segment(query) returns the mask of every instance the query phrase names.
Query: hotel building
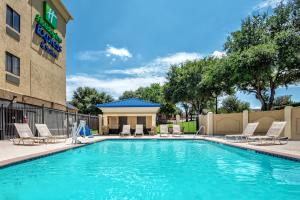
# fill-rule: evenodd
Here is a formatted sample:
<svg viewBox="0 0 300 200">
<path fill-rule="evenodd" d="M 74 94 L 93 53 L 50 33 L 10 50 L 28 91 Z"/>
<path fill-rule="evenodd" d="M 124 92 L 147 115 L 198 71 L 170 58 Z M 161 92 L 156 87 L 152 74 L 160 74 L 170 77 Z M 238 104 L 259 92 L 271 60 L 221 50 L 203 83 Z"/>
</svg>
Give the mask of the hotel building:
<svg viewBox="0 0 300 200">
<path fill-rule="evenodd" d="M 73 18 L 60 0 L 2 0 L 0 3 L 0 105 L 8 106 L 12 104 L 36 106 L 42 106 L 59 110 L 66 110 L 66 45 L 67 23 Z"/>
</svg>

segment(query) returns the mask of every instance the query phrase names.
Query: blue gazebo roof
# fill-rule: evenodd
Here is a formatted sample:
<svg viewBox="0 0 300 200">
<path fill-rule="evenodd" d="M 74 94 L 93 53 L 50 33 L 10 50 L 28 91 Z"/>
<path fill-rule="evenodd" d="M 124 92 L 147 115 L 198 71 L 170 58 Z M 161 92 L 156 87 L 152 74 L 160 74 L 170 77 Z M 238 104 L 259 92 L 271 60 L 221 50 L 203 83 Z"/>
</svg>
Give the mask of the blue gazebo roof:
<svg viewBox="0 0 300 200">
<path fill-rule="evenodd" d="M 99 108 L 113 108 L 130 107 L 160 107 L 160 104 L 151 102 L 136 98 L 130 98 L 128 99 L 122 100 L 110 102 L 109 103 L 97 104 L 96 106 Z"/>
</svg>

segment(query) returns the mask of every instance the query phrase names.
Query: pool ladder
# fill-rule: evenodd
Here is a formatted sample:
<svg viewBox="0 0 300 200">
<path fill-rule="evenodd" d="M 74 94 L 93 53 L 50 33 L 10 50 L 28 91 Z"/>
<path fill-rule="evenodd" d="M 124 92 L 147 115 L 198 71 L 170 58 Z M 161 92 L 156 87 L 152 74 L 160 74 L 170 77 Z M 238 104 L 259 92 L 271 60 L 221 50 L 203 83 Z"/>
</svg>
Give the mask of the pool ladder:
<svg viewBox="0 0 300 200">
<path fill-rule="evenodd" d="M 195 133 L 194 138 L 199 135 L 202 134 L 206 133 L 205 132 L 205 127 L 201 125 L 198 131 Z"/>
</svg>

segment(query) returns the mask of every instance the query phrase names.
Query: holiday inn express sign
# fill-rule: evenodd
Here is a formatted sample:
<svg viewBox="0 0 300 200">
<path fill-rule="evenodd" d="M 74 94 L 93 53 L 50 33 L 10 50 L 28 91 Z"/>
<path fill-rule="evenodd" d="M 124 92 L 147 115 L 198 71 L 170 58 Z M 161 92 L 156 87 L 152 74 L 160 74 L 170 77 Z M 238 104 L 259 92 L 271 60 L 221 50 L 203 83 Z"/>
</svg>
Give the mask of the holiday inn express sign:
<svg viewBox="0 0 300 200">
<path fill-rule="evenodd" d="M 44 2 L 44 18 L 49 24 L 50 26 L 51 24 L 52 28 L 56 29 L 57 27 L 57 15 L 55 11 L 51 8 L 47 2 Z"/>
<path fill-rule="evenodd" d="M 37 22 L 35 29 L 35 33 L 43 39 L 40 44 L 40 47 L 53 57 L 57 59 L 57 53 L 61 52 L 63 47 L 59 44 L 63 41 L 62 40 L 54 30 L 57 28 L 57 15 L 56 13 L 47 2 L 44 2 L 44 13 L 43 17 L 37 14 L 35 18 L 36 24 Z"/>
</svg>

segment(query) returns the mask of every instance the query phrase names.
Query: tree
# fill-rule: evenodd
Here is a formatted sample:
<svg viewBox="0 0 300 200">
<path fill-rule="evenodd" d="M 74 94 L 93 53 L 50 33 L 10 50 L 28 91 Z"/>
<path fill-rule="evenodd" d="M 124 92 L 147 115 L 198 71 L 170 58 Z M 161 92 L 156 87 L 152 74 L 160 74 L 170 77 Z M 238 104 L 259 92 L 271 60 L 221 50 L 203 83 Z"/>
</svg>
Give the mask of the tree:
<svg viewBox="0 0 300 200">
<path fill-rule="evenodd" d="M 159 112 L 166 115 L 167 116 L 169 116 L 176 113 L 177 112 L 176 105 L 165 101 L 163 93 L 163 86 L 157 83 L 154 83 L 147 87 L 141 87 L 134 91 L 126 91 L 118 98 L 121 99 L 134 98 L 138 98 L 153 102 L 158 103 L 162 106 L 160 106 L 160 110 Z"/>
<path fill-rule="evenodd" d="M 231 87 L 227 84 L 231 82 L 224 80 L 226 79 L 218 79 L 219 76 L 224 75 L 221 77 L 231 77 L 221 73 L 217 74 L 215 72 L 220 64 L 221 60 L 216 58 L 210 57 L 198 60 L 186 62 L 179 65 L 173 65 L 167 75 L 167 82 L 165 86 L 165 96 L 166 100 L 173 103 L 177 103 L 182 102 L 186 104 L 190 104 L 193 109 L 198 114 L 202 113 L 203 109 L 207 107 L 207 103 L 210 102 L 222 93 L 231 91 Z"/>
<path fill-rule="evenodd" d="M 300 82 L 300 56 L 299 13 L 299 0 L 289 1 L 286 5 L 281 4 L 274 10 L 273 15 L 269 16 L 266 14 L 260 14 L 249 17 L 242 22 L 241 29 L 232 33 L 225 44 L 225 49 L 228 55 L 224 64 L 223 68 L 232 72 L 232 80 L 238 89 L 247 93 L 253 93 L 261 104 L 261 110 L 271 110 L 273 106 L 276 90 L 279 87 Z"/>
<path fill-rule="evenodd" d="M 71 104 L 78 108 L 80 113 L 87 114 L 92 114 L 94 115 L 101 114 L 101 110 L 96 107 L 96 104 L 99 104 L 113 101 L 114 99 L 109 95 L 104 92 L 98 92 L 95 88 L 85 87 L 79 87 L 74 92 Z"/>
<path fill-rule="evenodd" d="M 205 62 L 206 61 L 189 61 L 178 65 L 173 65 L 167 74 L 167 82 L 164 91 L 165 97 L 168 102 L 177 103 L 181 102 L 187 104 L 191 104 L 195 108 L 198 113 L 202 112 L 207 95 L 205 95 L 205 92 L 201 86 L 200 83 L 202 79 L 202 74 Z"/>
<path fill-rule="evenodd" d="M 274 107 L 279 107 L 291 105 L 294 103 L 291 98 L 292 98 L 292 95 L 282 95 L 284 96 L 279 96 L 275 98 L 274 103 Z"/>
<path fill-rule="evenodd" d="M 189 112 L 191 108 L 191 107 L 188 103 L 182 102 L 181 105 L 185 112 L 186 122 L 188 122 L 188 118 Z"/>
<path fill-rule="evenodd" d="M 119 97 L 119 101 L 120 100 L 131 98 L 137 98 L 137 93 L 136 95 L 135 91 L 127 91 L 123 92 L 123 94 Z"/>
<path fill-rule="evenodd" d="M 221 112 L 219 113 L 231 113 L 238 112 L 236 113 L 243 112 L 243 110 L 249 110 L 250 108 L 250 104 L 247 102 L 240 101 L 236 96 L 232 95 L 227 97 L 222 101 L 222 105 L 219 111 Z"/>
</svg>

